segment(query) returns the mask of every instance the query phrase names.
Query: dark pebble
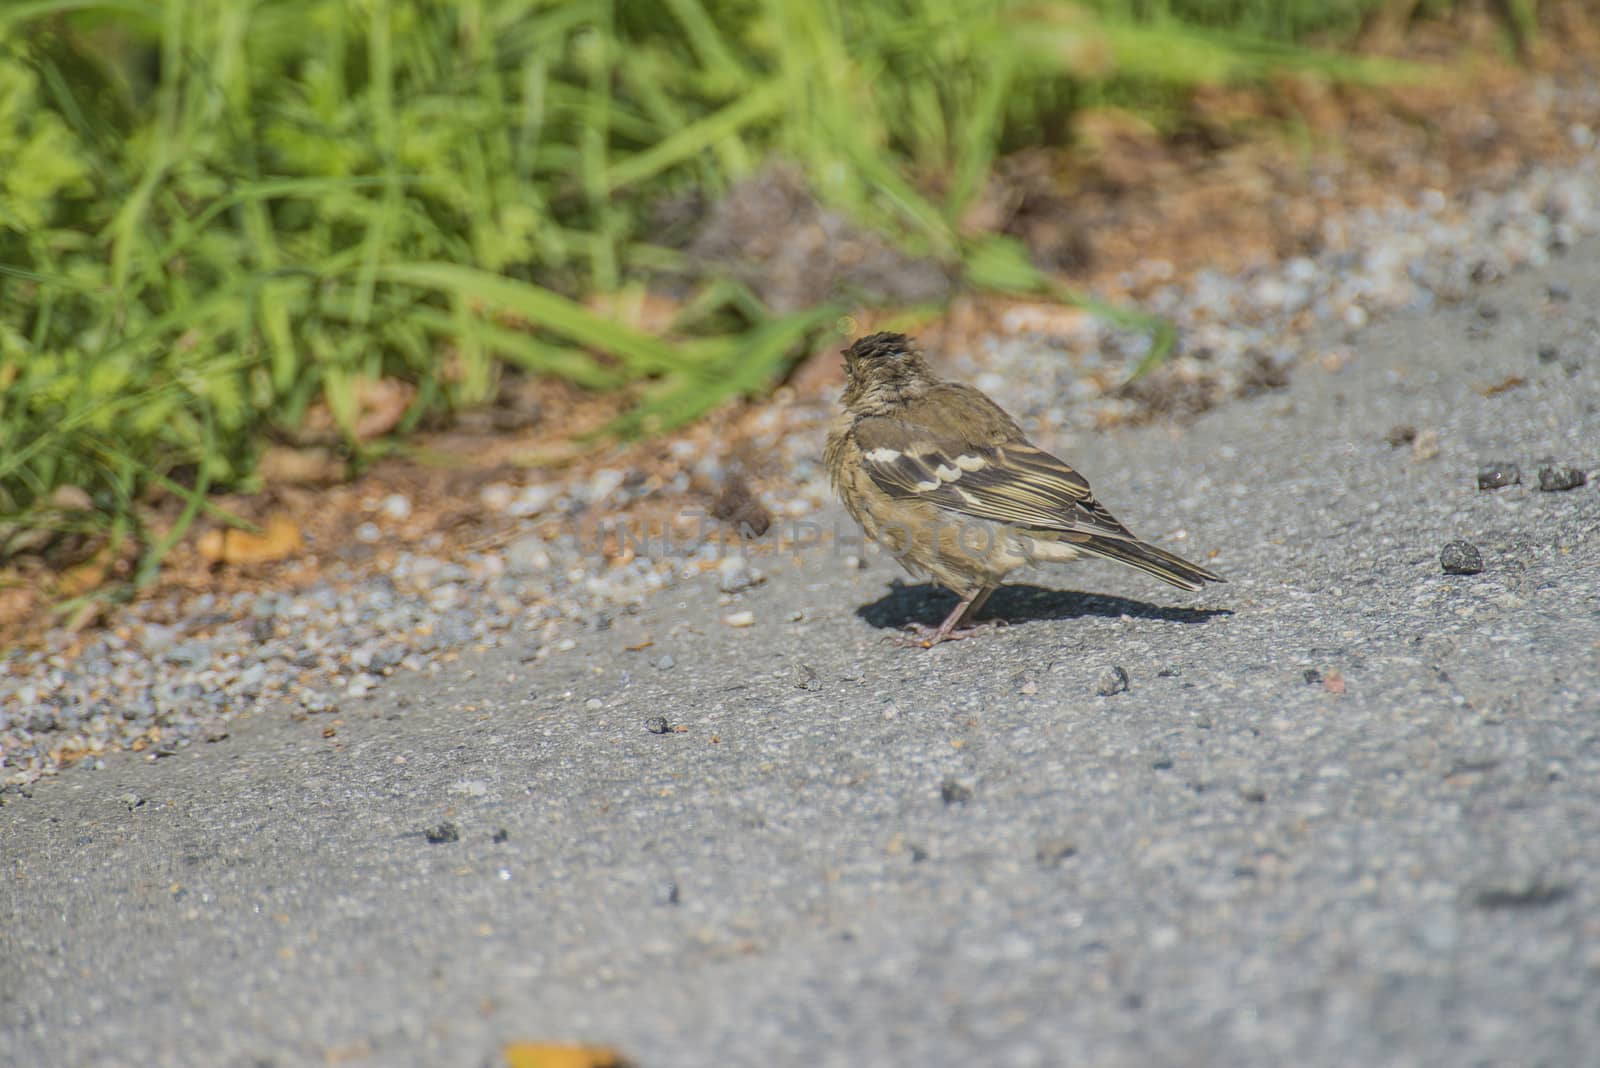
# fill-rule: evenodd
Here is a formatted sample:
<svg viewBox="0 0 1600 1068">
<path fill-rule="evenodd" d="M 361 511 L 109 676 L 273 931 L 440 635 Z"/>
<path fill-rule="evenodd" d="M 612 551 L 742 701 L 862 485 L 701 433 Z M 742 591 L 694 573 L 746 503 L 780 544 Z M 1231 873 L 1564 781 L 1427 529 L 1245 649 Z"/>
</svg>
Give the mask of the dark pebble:
<svg viewBox="0 0 1600 1068">
<path fill-rule="evenodd" d="M 1538 360 L 1543 363 L 1554 363 L 1559 359 L 1560 355 L 1559 349 L 1553 345 L 1543 345 L 1538 348 L 1537 353 Z"/>
<path fill-rule="evenodd" d="M 509 837 L 509 833 L 507 829 L 503 828 L 499 828 L 494 833 L 491 840 L 496 844 L 502 844 L 508 841 Z"/>
<path fill-rule="evenodd" d="M 453 822 L 445 821 L 435 827 L 425 829 L 423 833 L 427 842 L 431 844 L 442 844 L 458 842 L 460 838 L 459 828 Z"/>
<path fill-rule="evenodd" d="M 1314 668 L 1307 668 L 1302 673 L 1305 682 L 1310 685 L 1320 685 L 1323 681 L 1323 676 L 1321 672 Z"/>
<path fill-rule="evenodd" d="M 1440 564 L 1445 574 L 1460 575 L 1471 575 L 1481 573 L 1484 568 L 1482 557 L 1477 547 L 1470 542 L 1454 541 L 1445 545 L 1440 553 Z"/>
<path fill-rule="evenodd" d="M 1477 482 L 1479 490 L 1492 490 L 1522 483 L 1519 465 L 1503 461 L 1480 465 L 1477 476 Z"/>
<path fill-rule="evenodd" d="M 1491 910 L 1506 909 L 1526 909 L 1546 907 L 1560 902 L 1571 896 L 1572 890 L 1567 886 L 1536 882 L 1527 886 L 1486 889 L 1476 894 L 1474 902 L 1479 908 Z"/>
<path fill-rule="evenodd" d="M 1119 666 L 1112 666 L 1101 673 L 1097 685 L 1096 692 L 1098 696 L 1107 697 L 1126 692 L 1130 689 L 1130 678 L 1126 670 Z"/>
<path fill-rule="evenodd" d="M 1586 484 L 1587 476 L 1584 471 L 1573 466 L 1564 464 L 1545 464 L 1538 469 L 1538 487 L 1540 491 L 1551 492 L 1567 491 L 1578 488 Z"/>
<path fill-rule="evenodd" d="M 1419 434 L 1417 430 L 1413 425 L 1401 424 L 1391 428 L 1385 436 L 1385 440 L 1390 446 L 1398 448 L 1413 443 Z"/>
<path fill-rule="evenodd" d="M 654 734 L 663 735 L 671 733 L 671 725 L 667 718 L 663 716 L 659 716 L 648 720 L 645 725 L 647 730 Z"/>
<path fill-rule="evenodd" d="M 1485 261 L 1480 260 L 1470 269 L 1469 276 L 1473 283 L 1480 285 L 1497 280 L 1503 276 L 1503 272 L 1493 265 Z"/>
<path fill-rule="evenodd" d="M 1571 291 L 1567 286 L 1557 283 L 1552 283 L 1547 288 L 1546 295 L 1548 300 L 1553 303 L 1564 303 L 1570 301 L 1571 297 Z"/>
<path fill-rule="evenodd" d="M 1479 317 L 1484 320 L 1492 322 L 1499 318 L 1500 313 L 1498 308 L 1488 303 L 1480 303 L 1476 310 Z"/>
<path fill-rule="evenodd" d="M 947 779 L 941 784 L 940 791 L 941 800 L 947 805 L 964 804 L 971 801 L 974 795 L 971 787 L 961 783 L 954 779 Z"/>
</svg>

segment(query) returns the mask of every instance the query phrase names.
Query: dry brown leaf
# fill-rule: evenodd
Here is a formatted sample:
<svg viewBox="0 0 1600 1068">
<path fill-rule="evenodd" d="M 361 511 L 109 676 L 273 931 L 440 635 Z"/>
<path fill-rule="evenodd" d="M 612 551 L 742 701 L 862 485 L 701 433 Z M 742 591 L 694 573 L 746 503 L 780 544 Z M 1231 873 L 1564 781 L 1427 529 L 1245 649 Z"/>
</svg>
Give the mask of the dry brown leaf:
<svg viewBox="0 0 1600 1068">
<path fill-rule="evenodd" d="M 502 1051 L 508 1068 L 630 1068 L 632 1063 L 611 1047 L 518 1042 L 507 1044 Z"/>
<path fill-rule="evenodd" d="M 1527 383 L 1527 379 L 1519 375 L 1511 375 L 1498 382 L 1475 388 L 1481 396 L 1490 397 L 1521 387 Z"/>
<path fill-rule="evenodd" d="M 208 530 L 199 540 L 198 551 L 207 562 L 238 565 L 273 562 L 285 559 L 299 552 L 304 546 L 299 526 L 286 516 L 279 514 L 269 518 L 262 533 L 258 534 L 228 528 Z"/>
<path fill-rule="evenodd" d="M 70 599 L 89 592 L 103 584 L 114 561 L 108 545 L 103 547 L 88 559 L 63 572 L 56 584 L 56 594 L 63 599 Z"/>
<path fill-rule="evenodd" d="M 360 412 L 356 422 L 355 433 L 358 440 L 367 441 L 380 437 L 392 431 L 404 416 L 416 393 L 416 388 L 413 384 L 390 378 L 364 381 L 357 387 L 356 396 Z"/>
<path fill-rule="evenodd" d="M 10 626 L 29 618 L 38 608 L 40 596 L 36 588 L 25 585 L 12 585 L 0 589 L 0 625 Z M 10 582 L 9 572 L 0 582 Z"/>
</svg>

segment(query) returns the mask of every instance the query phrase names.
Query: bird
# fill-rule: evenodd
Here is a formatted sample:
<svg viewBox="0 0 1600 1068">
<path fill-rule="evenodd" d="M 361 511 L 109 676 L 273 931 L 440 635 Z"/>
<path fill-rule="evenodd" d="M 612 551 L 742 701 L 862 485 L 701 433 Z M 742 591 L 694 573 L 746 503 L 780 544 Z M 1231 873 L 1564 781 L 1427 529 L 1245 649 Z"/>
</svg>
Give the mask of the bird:
<svg viewBox="0 0 1600 1068">
<path fill-rule="evenodd" d="M 1011 416 L 977 388 L 937 377 L 913 339 L 902 333 L 881 332 L 858 338 L 842 351 L 846 378 L 841 408 L 830 424 L 823 459 L 835 492 L 867 537 L 886 548 L 915 577 L 928 577 L 957 595 L 959 601 L 938 627 L 910 624 L 917 637 L 907 643 L 929 647 L 978 632 L 971 621 L 1011 572 L 1026 565 L 1066 562 L 1087 554 L 1124 563 L 1188 591 L 1225 581 L 1219 574 L 1139 539 L 1096 499 L 1086 478 L 1066 462 L 1032 444 Z"/>
</svg>

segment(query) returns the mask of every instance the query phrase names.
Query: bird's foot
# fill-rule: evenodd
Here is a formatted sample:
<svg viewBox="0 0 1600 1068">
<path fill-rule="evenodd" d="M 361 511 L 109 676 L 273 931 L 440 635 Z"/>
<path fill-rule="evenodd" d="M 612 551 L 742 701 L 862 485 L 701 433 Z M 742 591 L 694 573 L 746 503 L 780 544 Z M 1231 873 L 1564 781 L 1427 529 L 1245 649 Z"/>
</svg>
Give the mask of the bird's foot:
<svg viewBox="0 0 1600 1068">
<path fill-rule="evenodd" d="M 947 629 L 937 626 L 914 622 L 905 625 L 910 634 L 889 636 L 895 643 L 903 647 L 928 649 L 943 642 L 967 639 L 1004 626 L 1004 622 L 999 619 Z"/>
</svg>

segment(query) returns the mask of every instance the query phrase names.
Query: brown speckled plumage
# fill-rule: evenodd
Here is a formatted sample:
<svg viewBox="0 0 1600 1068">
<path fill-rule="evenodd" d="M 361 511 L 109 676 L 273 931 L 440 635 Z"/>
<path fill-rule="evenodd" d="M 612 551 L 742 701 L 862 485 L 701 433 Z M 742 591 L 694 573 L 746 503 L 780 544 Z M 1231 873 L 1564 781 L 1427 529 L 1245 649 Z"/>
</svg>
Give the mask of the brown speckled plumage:
<svg viewBox="0 0 1600 1068">
<path fill-rule="evenodd" d="M 1140 540 L 1096 500 L 1086 479 L 1069 465 L 1031 444 L 1013 419 L 976 388 L 937 379 L 908 336 L 880 332 L 857 340 L 844 353 L 847 378 L 842 410 L 830 426 L 824 457 L 833 484 L 848 510 L 869 537 L 883 545 L 914 575 L 927 575 L 962 598 L 954 611 L 923 645 L 954 637 L 1010 572 L 1031 563 L 1066 562 L 1084 553 L 1118 560 L 1187 590 L 1223 580 L 1217 574 Z"/>
</svg>

